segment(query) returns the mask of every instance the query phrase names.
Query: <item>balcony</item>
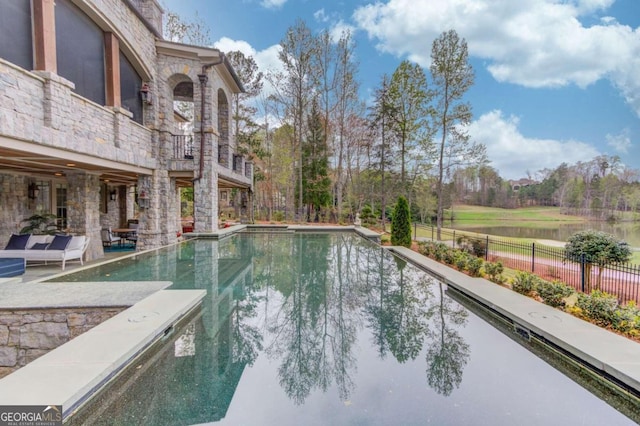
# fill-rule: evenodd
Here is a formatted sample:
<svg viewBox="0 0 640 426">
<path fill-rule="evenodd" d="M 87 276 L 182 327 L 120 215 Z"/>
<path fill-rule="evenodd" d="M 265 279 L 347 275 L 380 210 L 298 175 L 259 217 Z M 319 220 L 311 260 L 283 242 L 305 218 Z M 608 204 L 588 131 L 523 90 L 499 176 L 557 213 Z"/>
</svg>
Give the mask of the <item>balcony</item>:
<svg viewBox="0 0 640 426">
<path fill-rule="evenodd" d="M 174 153 L 173 151 L 173 158 L 179 160 L 183 159 L 190 160 L 194 159 L 193 150 L 194 140 L 193 135 L 172 135 Z"/>
</svg>

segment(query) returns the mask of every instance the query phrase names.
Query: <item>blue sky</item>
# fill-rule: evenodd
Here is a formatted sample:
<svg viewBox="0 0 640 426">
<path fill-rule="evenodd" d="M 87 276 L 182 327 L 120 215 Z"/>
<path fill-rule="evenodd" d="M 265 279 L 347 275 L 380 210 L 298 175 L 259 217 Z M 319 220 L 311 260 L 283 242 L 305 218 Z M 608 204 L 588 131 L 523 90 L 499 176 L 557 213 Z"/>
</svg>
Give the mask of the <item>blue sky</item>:
<svg viewBox="0 0 640 426">
<path fill-rule="evenodd" d="M 159 0 L 165 9 L 176 12 L 187 20 L 193 20 L 197 14 L 209 26 L 214 45 L 223 51 L 238 50 L 254 57 L 263 69 L 277 67 L 278 45 L 287 30 L 300 17 L 315 31 L 326 28 L 332 31 L 349 28 L 355 38 L 362 98 L 368 98 L 379 82 L 383 73 L 391 74 L 404 58 L 420 64 L 428 71 L 432 41 L 441 33 L 452 28 L 467 40 L 472 64 L 476 73 L 476 83 L 467 95 L 475 116 L 469 131 L 473 139 L 486 145 L 491 164 L 506 179 L 516 179 L 567 162 L 588 161 L 597 155 L 618 155 L 629 168 L 640 169 L 640 0 L 354 0 L 332 1 L 308 0 Z"/>
</svg>

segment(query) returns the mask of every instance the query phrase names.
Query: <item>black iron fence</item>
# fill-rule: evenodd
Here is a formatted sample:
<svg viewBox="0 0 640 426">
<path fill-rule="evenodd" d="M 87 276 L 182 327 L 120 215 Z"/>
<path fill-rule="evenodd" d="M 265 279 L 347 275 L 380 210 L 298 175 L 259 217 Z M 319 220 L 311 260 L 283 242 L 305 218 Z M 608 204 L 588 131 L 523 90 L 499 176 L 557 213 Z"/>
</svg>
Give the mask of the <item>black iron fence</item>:
<svg viewBox="0 0 640 426">
<path fill-rule="evenodd" d="M 621 303 L 632 300 L 640 304 L 640 265 L 628 264 L 609 264 L 599 267 L 597 261 L 584 257 L 577 262 L 567 259 L 564 246 L 554 247 L 538 243 L 521 243 L 489 236 L 461 231 L 442 229 L 440 241 L 454 248 L 463 248 L 471 251 L 490 262 L 500 261 L 507 268 L 534 273 L 544 279 L 549 281 L 558 280 L 582 292 L 589 293 L 596 288 L 617 296 Z M 435 227 L 416 224 L 414 230 L 414 239 L 419 240 L 437 240 L 437 231 Z"/>
</svg>

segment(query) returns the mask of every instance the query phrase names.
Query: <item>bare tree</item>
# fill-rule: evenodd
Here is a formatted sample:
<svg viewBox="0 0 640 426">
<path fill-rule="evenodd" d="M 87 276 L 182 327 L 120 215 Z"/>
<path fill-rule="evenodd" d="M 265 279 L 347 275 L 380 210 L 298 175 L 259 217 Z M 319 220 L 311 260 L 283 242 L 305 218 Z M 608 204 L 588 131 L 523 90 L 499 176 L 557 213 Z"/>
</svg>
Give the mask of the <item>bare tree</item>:
<svg viewBox="0 0 640 426">
<path fill-rule="evenodd" d="M 456 165 L 480 160 L 484 160 L 486 148 L 482 144 L 471 143 L 466 128 L 470 123 L 472 116 L 470 103 L 462 101 L 464 96 L 474 82 L 474 72 L 469 62 L 467 44 L 465 40 L 460 38 L 454 29 L 441 34 L 433 43 L 431 57 L 432 62 L 430 68 L 435 96 L 436 106 L 434 113 L 435 123 L 440 133 L 440 138 L 438 158 L 438 175 L 436 191 L 438 199 L 437 212 L 437 238 L 440 240 L 443 217 L 443 184 L 445 176 Z"/>
</svg>

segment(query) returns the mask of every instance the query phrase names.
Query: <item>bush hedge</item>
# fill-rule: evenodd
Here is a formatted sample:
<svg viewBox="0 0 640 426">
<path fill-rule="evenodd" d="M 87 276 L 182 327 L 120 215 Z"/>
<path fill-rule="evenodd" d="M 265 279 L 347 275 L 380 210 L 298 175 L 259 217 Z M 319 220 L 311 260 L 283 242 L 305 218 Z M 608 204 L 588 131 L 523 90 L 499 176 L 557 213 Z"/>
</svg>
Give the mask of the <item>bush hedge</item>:
<svg viewBox="0 0 640 426">
<path fill-rule="evenodd" d="M 576 293 L 575 289 L 557 280 L 550 282 L 528 272 L 518 272 L 511 282 L 511 286 L 514 291 L 537 298 L 546 304 L 592 322 L 597 325 L 615 330 L 627 336 L 634 338 L 640 338 L 640 309 L 633 301 L 621 306 L 615 296 L 599 290 L 594 290 L 590 294 Z M 466 271 L 473 276 L 482 276 L 482 269 L 488 279 L 499 284 L 504 282 L 502 275 L 504 268 L 501 262 L 485 262 L 463 250 L 452 249 L 445 244 L 438 242 L 419 242 L 418 247 L 420 253 L 437 261 L 447 263 L 462 271 Z"/>
</svg>

